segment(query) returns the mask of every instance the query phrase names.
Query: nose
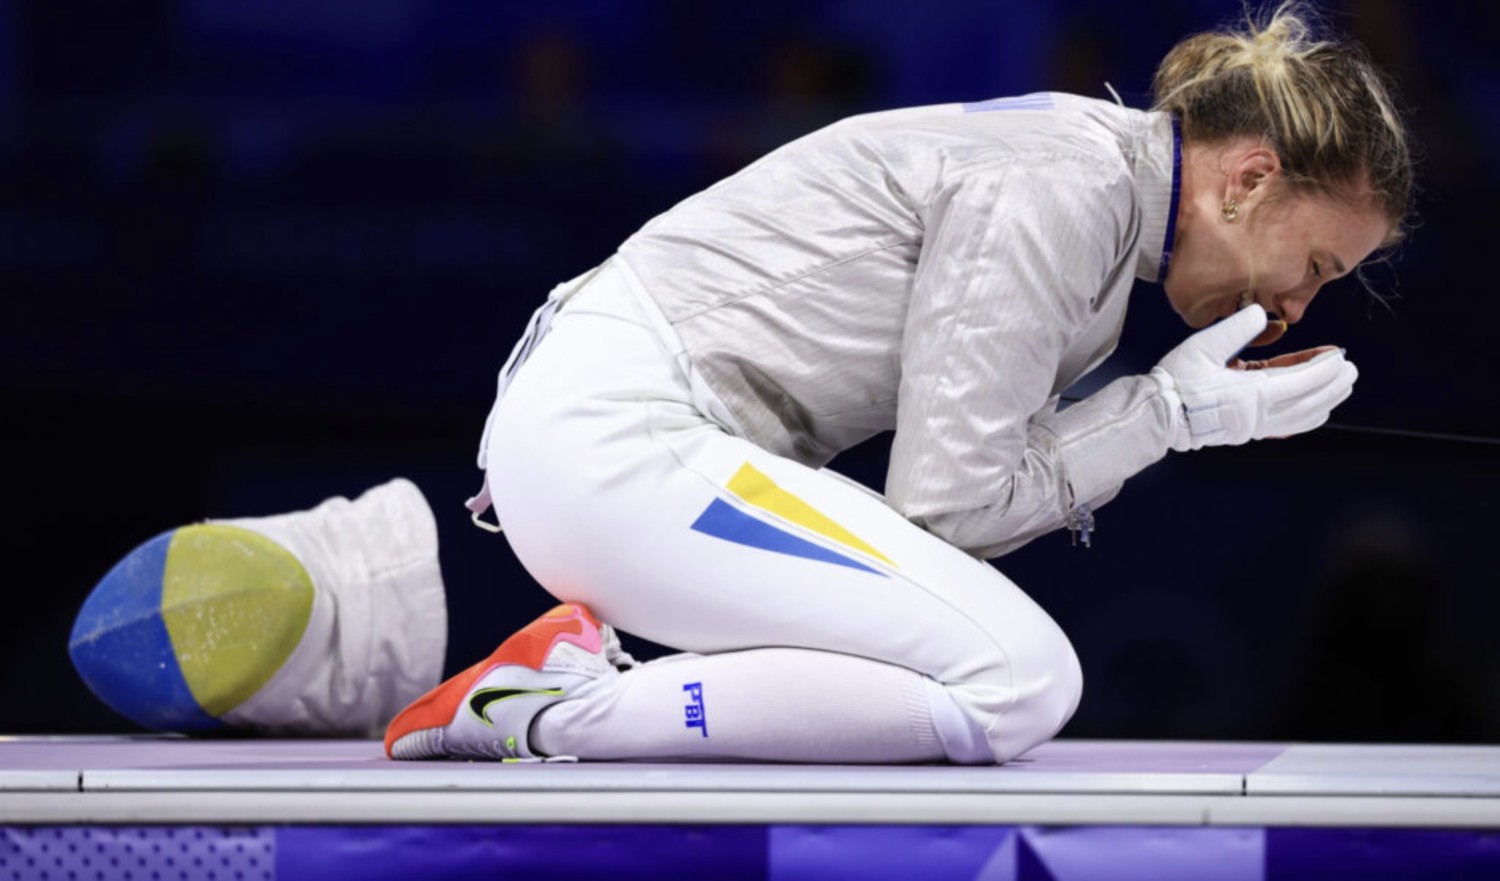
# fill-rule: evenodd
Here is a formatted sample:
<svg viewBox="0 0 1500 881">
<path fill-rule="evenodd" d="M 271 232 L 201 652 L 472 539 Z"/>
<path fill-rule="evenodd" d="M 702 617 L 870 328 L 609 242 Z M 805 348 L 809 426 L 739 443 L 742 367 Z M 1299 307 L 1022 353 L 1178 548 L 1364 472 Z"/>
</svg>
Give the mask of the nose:
<svg viewBox="0 0 1500 881">
<path fill-rule="evenodd" d="M 1313 284 L 1288 292 L 1272 299 L 1278 316 L 1289 324 L 1296 324 L 1300 321 L 1321 287 L 1321 284 Z"/>
</svg>

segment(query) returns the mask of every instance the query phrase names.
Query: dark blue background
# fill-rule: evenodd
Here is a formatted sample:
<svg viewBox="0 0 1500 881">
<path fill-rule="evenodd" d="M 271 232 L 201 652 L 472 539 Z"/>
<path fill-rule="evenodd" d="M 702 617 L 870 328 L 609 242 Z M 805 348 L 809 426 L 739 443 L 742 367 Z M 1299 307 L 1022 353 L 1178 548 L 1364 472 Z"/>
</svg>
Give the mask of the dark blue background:
<svg viewBox="0 0 1500 881">
<path fill-rule="evenodd" d="M 65 657 L 70 620 L 92 584 L 135 543 L 196 518 L 282 512 L 405 474 L 423 486 L 438 513 L 453 627 L 448 669 L 464 667 L 550 603 L 497 539 L 470 527 L 460 504 L 479 484 L 471 461 L 498 367 L 529 312 L 553 284 L 593 266 L 650 217 L 789 139 L 854 112 L 1054 89 L 1105 97 L 1104 80 L 1142 107 L 1154 65 L 1177 38 L 1237 15 L 1229 0 L 1015 2 L 839 0 L 572 2 L 562 11 L 493 0 L 43 2 L 0 0 L 0 354 L 6 518 L 0 652 L 0 732 L 131 730 L 88 696 Z M 1494 741 L 1500 733 L 1500 619 L 1491 503 L 1500 487 L 1495 447 L 1325 431 L 1291 440 L 1168 457 L 1101 512 L 1095 548 L 1077 551 L 1058 533 L 997 563 L 1057 617 L 1080 650 L 1088 683 L 1072 736 Z M 1337 341 L 1361 367 L 1361 382 L 1337 422 L 1498 436 L 1492 341 L 1500 313 L 1491 276 L 1500 190 L 1500 79 L 1488 5 L 1355 0 L 1328 8 L 1401 82 L 1423 150 L 1419 228 L 1395 261 L 1369 272 L 1388 309 L 1350 280 L 1329 287 L 1283 349 Z M 1155 286 L 1142 286 L 1109 375 L 1146 370 L 1186 333 Z M 877 442 L 835 464 L 878 486 L 884 455 Z"/>
</svg>

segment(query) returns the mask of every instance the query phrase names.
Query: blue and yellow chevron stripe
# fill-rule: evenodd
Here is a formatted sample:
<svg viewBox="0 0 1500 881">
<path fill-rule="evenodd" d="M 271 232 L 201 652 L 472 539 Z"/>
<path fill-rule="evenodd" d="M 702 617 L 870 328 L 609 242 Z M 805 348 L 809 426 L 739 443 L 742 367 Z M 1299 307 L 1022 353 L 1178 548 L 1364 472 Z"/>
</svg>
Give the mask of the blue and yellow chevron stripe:
<svg viewBox="0 0 1500 881">
<path fill-rule="evenodd" d="M 886 574 L 846 552 L 850 551 L 895 568 L 892 560 L 801 498 L 779 486 L 766 475 L 747 462 L 733 475 L 726 488 L 729 496 L 751 509 L 767 512 L 780 520 L 796 525 L 831 542 L 838 550 L 792 532 L 777 522 L 758 516 L 752 511 L 721 498 L 713 500 L 692 524 L 691 529 L 720 539 L 776 553 L 816 560 L 882 575 Z"/>
</svg>

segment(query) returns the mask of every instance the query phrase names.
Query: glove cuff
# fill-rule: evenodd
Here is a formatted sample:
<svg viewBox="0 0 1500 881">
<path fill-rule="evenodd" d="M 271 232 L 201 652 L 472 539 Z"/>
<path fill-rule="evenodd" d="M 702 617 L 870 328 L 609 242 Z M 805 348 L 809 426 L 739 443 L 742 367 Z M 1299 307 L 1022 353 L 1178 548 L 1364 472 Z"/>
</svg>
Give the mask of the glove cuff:
<svg viewBox="0 0 1500 881">
<path fill-rule="evenodd" d="M 1160 397 L 1164 400 L 1171 422 L 1168 433 L 1168 445 L 1173 451 L 1184 452 L 1193 449 L 1191 428 L 1188 421 L 1184 405 L 1173 376 L 1164 368 L 1157 366 L 1151 370 L 1149 376 L 1156 381 Z"/>
</svg>

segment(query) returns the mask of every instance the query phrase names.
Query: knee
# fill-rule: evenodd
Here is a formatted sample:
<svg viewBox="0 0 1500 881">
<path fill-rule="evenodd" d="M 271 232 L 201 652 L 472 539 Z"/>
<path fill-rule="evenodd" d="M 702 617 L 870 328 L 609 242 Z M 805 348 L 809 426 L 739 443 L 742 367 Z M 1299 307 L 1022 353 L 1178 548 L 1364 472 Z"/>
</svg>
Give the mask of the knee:
<svg viewBox="0 0 1500 881">
<path fill-rule="evenodd" d="M 1083 677 L 1080 661 L 1070 641 L 1059 631 L 1052 665 L 1055 681 L 1048 690 L 1048 715 L 1054 720 L 1048 738 L 1059 732 L 1073 716 L 1080 703 L 1083 686 Z"/>
<path fill-rule="evenodd" d="M 1071 642 L 1054 623 L 1045 639 L 1041 639 L 1027 656 L 1013 659 L 1013 686 L 1017 700 L 1012 709 L 1028 749 L 1055 736 L 1072 717 L 1080 702 L 1083 686 L 1081 665 Z"/>
<path fill-rule="evenodd" d="M 1081 666 L 1074 648 L 1060 628 L 1047 618 L 1045 627 L 1034 628 L 1024 646 L 1009 647 L 1007 653 L 1006 676 L 985 684 L 974 683 L 969 686 L 971 699 L 983 696 L 1002 704 L 987 720 L 986 735 L 997 762 L 1007 761 L 1053 738 L 1072 717 L 1080 702 L 1083 682 Z"/>
</svg>

